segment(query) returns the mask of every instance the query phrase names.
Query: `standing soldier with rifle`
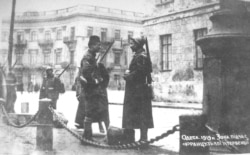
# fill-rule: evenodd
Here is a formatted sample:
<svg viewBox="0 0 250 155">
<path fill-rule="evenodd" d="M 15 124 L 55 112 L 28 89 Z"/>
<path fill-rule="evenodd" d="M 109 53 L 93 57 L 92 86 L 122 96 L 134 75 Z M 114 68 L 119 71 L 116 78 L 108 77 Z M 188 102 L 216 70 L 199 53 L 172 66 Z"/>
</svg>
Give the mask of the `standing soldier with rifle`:
<svg viewBox="0 0 250 155">
<path fill-rule="evenodd" d="M 59 93 L 64 93 L 65 91 L 64 85 L 59 78 L 59 76 L 57 77 L 55 77 L 53 73 L 53 69 L 51 67 L 47 67 L 46 70 L 46 75 L 43 79 L 42 85 L 40 91 L 40 95 L 39 99 L 48 98 L 52 100 L 51 103 L 53 108 L 56 109 L 57 107 L 57 102 L 59 95 Z M 66 67 L 62 73 L 68 68 Z"/>
<path fill-rule="evenodd" d="M 147 138 L 147 133 L 149 128 L 153 128 L 152 105 L 151 99 L 152 99 L 151 89 L 150 85 L 152 81 L 151 77 L 152 67 L 149 55 L 149 51 L 145 52 L 143 46 L 146 42 L 146 40 L 142 38 L 131 38 L 130 46 L 134 54 L 133 58 L 129 66 L 129 70 L 127 70 L 124 76 L 126 83 L 125 90 L 125 94 L 123 107 L 123 111 L 122 126 L 125 130 L 124 132 L 125 136 L 125 142 L 130 143 L 135 140 L 134 133 L 134 129 L 140 129 L 140 141 L 147 141 L 148 137 Z"/>
<path fill-rule="evenodd" d="M 83 57 L 81 61 L 81 65 L 79 77 L 82 88 L 84 95 L 83 95 L 85 98 L 84 103 L 85 117 L 83 121 L 84 130 L 83 137 L 87 139 L 92 139 L 92 122 L 97 122 L 104 121 L 106 128 L 108 128 L 109 124 L 108 102 L 106 89 L 109 82 L 109 75 L 104 65 L 97 62 L 101 62 L 98 59 L 96 62 L 96 54 L 100 51 L 101 47 L 100 38 L 97 36 L 91 36 L 88 43 L 89 49 L 85 55 Z M 108 50 L 105 52 L 108 52 L 109 48 Z"/>
</svg>

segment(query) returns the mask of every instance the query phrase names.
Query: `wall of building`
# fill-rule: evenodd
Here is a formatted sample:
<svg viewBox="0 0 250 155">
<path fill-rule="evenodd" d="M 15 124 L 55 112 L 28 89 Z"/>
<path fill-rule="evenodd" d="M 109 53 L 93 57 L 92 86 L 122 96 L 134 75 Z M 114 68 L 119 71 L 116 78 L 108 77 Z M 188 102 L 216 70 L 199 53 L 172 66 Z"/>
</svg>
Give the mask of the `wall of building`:
<svg viewBox="0 0 250 155">
<path fill-rule="evenodd" d="M 17 13 L 14 30 L 14 40 L 16 40 L 18 32 L 24 32 L 24 39 L 27 40 L 27 44 L 23 50 L 22 65 L 15 66 L 20 78 L 22 74 L 22 80 L 26 86 L 29 81 L 41 84 L 42 79 L 44 72 L 44 67 L 49 64 L 44 64 L 44 51 L 46 51 L 45 47 L 49 48 L 51 50 L 50 57 L 50 64 L 57 70 L 62 71 L 63 67 L 55 63 L 56 57 L 56 50 L 61 49 L 62 51 L 61 60 L 65 68 L 65 63 L 70 63 L 70 51 L 73 51 L 74 55 L 74 61 L 69 70 L 68 70 L 61 76 L 61 80 L 64 82 L 67 89 L 71 89 L 79 67 L 82 56 L 86 52 L 88 48 L 87 44 L 89 39 L 87 32 L 88 27 L 93 27 L 93 35 L 101 36 L 101 28 L 107 28 L 107 41 L 110 42 L 115 38 L 115 30 L 120 30 L 121 39 L 116 39 L 115 42 L 107 56 L 105 64 L 111 69 L 111 84 L 112 88 L 117 89 L 118 85 L 117 76 L 120 76 L 118 80 L 120 81 L 124 71 L 128 65 L 125 61 L 127 58 L 127 49 L 128 44 L 126 44 L 128 36 L 128 31 L 133 31 L 133 36 L 140 36 L 142 31 L 143 31 L 141 19 L 142 19 L 142 14 L 134 12 L 100 7 L 80 5 L 74 7 L 46 12 L 33 12 Z M 40 42 L 45 42 L 45 31 L 51 31 L 51 37 L 52 47 L 47 44 L 41 46 Z M 3 27 L 2 32 L 9 32 L 9 19 L 2 21 Z M 6 52 L 8 49 L 8 40 L 0 42 L 2 43 L 1 49 L 2 53 Z M 35 51 L 36 55 L 36 63 L 30 64 L 30 53 Z M 36 41 L 31 41 L 31 34 L 33 31 L 37 31 L 38 37 Z M 120 64 L 114 64 L 115 54 L 120 52 Z M 71 34 L 71 28 L 75 27 L 75 35 L 73 40 L 69 39 Z M 57 31 L 62 29 L 62 39 L 57 40 Z M 13 53 L 13 62 L 15 62 L 17 56 L 15 52 Z M 16 47 L 13 51 L 21 51 L 21 49 Z M 69 42 L 64 42 L 67 38 Z"/>
<path fill-rule="evenodd" d="M 161 98 L 176 98 L 176 93 L 180 97 L 187 98 L 194 101 L 201 101 L 202 95 L 202 73 L 202 68 L 197 69 L 195 65 L 196 59 L 196 54 L 195 38 L 194 31 L 198 29 L 205 28 L 209 31 L 212 25 L 209 19 L 213 12 L 220 9 L 219 3 L 212 1 L 199 1 L 199 2 L 188 0 L 189 1 L 174 0 L 168 3 L 172 3 L 174 9 L 169 12 L 169 8 L 165 8 L 159 5 L 155 6 L 161 9 L 160 10 L 157 15 L 148 19 L 144 20 L 144 26 L 145 34 L 148 38 L 152 60 L 155 72 L 154 77 L 154 82 L 156 94 Z M 171 67 L 167 70 L 162 70 L 162 61 L 161 36 L 168 35 L 169 33 L 172 37 L 172 45 L 170 55 L 171 59 L 170 60 Z M 186 76 L 187 72 L 191 72 L 193 76 L 192 78 L 177 80 L 173 79 L 177 76 Z"/>
</svg>

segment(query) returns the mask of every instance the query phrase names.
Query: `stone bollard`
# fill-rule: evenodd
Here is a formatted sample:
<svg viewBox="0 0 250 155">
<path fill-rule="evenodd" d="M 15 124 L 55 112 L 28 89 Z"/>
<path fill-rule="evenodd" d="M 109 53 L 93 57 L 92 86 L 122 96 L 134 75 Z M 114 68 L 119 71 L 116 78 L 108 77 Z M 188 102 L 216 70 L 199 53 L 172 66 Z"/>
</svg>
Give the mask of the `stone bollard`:
<svg viewBox="0 0 250 155">
<path fill-rule="evenodd" d="M 201 139 L 201 136 L 207 136 L 208 134 L 208 132 L 205 126 L 207 120 L 205 115 L 184 115 L 179 117 L 180 127 L 180 155 L 208 155 L 209 153 L 209 148 L 207 145 L 206 147 L 190 145 L 193 144 L 197 144 L 201 142 L 203 142 L 205 141 Z"/>
<path fill-rule="evenodd" d="M 233 140 L 237 142 L 237 147 L 241 153 L 250 153 L 250 144 L 244 145 L 244 138 L 238 140 L 230 137 L 236 135 L 244 135 L 246 140 L 250 138 L 250 117 L 249 113 L 250 109 L 250 63 L 250 23 L 249 21 L 250 17 L 249 6 L 250 8 L 250 3 L 238 0 L 221 0 L 221 8 L 222 10 L 215 13 L 210 17 L 212 24 L 212 28 L 206 36 L 197 41 L 197 44 L 201 47 L 202 51 L 205 56 L 203 67 L 204 86 L 203 97 L 203 113 L 207 115 L 208 121 L 208 125 L 212 128 L 216 130 L 221 134 L 229 137 L 228 140 Z"/>
<path fill-rule="evenodd" d="M 49 109 L 48 107 L 49 107 L 51 100 L 49 99 L 41 99 L 39 102 L 39 109 L 40 113 L 38 116 L 37 121 L 38 125 L 37 126 L 37 130 L 36 145 L 38 150 L 48 150 L 48 151 L 53 149 L 53 115 Z"/>
</svg>

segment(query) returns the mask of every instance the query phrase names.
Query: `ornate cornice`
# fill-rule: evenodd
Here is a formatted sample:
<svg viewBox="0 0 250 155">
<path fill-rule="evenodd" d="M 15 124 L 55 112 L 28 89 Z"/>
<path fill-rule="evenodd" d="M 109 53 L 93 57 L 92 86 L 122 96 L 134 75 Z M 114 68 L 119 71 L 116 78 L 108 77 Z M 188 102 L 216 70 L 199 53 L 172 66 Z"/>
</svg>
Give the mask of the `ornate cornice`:
<svg viewBox="0 0 250 155">
<path fill-rule="evenodd" d="M 40 47 L 44 50 L 48 49 L 49 50 L 53 48 L 53 40 L 38 40 L 38 43 Z"/>
</svg>

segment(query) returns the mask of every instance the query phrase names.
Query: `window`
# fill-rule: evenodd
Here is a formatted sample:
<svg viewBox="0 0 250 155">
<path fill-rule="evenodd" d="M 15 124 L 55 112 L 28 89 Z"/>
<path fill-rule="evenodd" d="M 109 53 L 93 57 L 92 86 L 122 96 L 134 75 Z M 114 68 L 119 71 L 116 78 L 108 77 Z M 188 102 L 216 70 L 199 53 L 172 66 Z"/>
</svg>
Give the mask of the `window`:
<svg viewBox="0 0 250 155">
<path fill-rule="evenodd" d="M 17 32 L 17 42 L 22 42 L 24 40 L 24 36 L 23 32 Z"/>
<path fill-rule="evenodd" d="M 23 64 L 22 60 L 23 54 L 19 52 L 17 53 L 16 54 L 16 64 L 18 65 L 22 65 Z"/>
<path fill-rule="evenodd" d="M 50 62 L 50 51 L 44 51 L 44 64 L 49 64 Z"/>
<path fill-rule="evenodd" d="M 195 69 L 202 69 L 203 67 L 203 60 L 204 56 L 200 48 L 196 43 L 197 40 L 202 37 L 206 35 L 207 33 L 207 28 L 203 28 L 195 30 L 194 29 L 194 33 L 195 49 Z"/>
<path fill-rule="evenodd" d="M 62 49 L 57 49 L 55 53 L 55 62 L 56 64 L 60 64 L 61 63 L 62 55 Z"/>
<path fill-rule="evenodd" d="M 33 65 L 37 63 L 37 50 L 31 50 L 29 51 L 30 57 L 30 65 Z"/>
<path fill-rule="evenodd" d="M 50 31 L 45 31 L 45 40 L 51 40 L 51 35 Z"/>
<path fill-rule="evenodd" d="M 93 27 L 88 27 L 87 30 L 87 35 L 89 38 L 92 34 L 93 36 Z"/>
<path fill-rule="evenodd" d="M 107 29 L 105 28 L 101 28 L 101 41 L 106 41 L 107 39 Z"/>
<path fill-rule="evenodd" d="M 71 27 L 70 34 L 70 40 L 74 40 L 75 36 L 75 27 Z"/>
<path fill-rule="evenodd" d="M 120 65 L 120 53 L 114 53 L 114 64 L 116 65 Z"/>
<path fill-rule="evenodd" d="M 160 37 L 161 41 L 161 56 L 162 60 L 161 61 L 161 66 L 163 71 L 166 70 L 171 70 L 172 68 L 172 62 L 171 58 L 172 52 L 172 35 L 170 34 L 166 35 Z"/>
<path fill-rule="evenodd" d="M 2 33 L 2 37 L 1 40 L 4 41 L 8 41 L 8 32 L 7 31 L 3 31 Z"/>
<path fill-rule="evenodd" d="M 36 31 L 32 31 L 31 34 L 31 41 L 36 41 L 37 39 L 37 32 Z"/>
<path fill-rule="evenodd" d="M 62 40 L 62 30 L 58 30 L 57 33 L 57 38 L 56 36 L 57 40 Z"/>
<path fill-rule="evenodd" d="M 120 39 L 120 30 L 115 30 L 115 39 L 118 40 Z"/>
<path fill-rule="evenodd" d="M 74 59 L 75 55 L 74 52 L 70 52 L 70 63 L 73 64 L 74 64 Z"/>
</svg>

